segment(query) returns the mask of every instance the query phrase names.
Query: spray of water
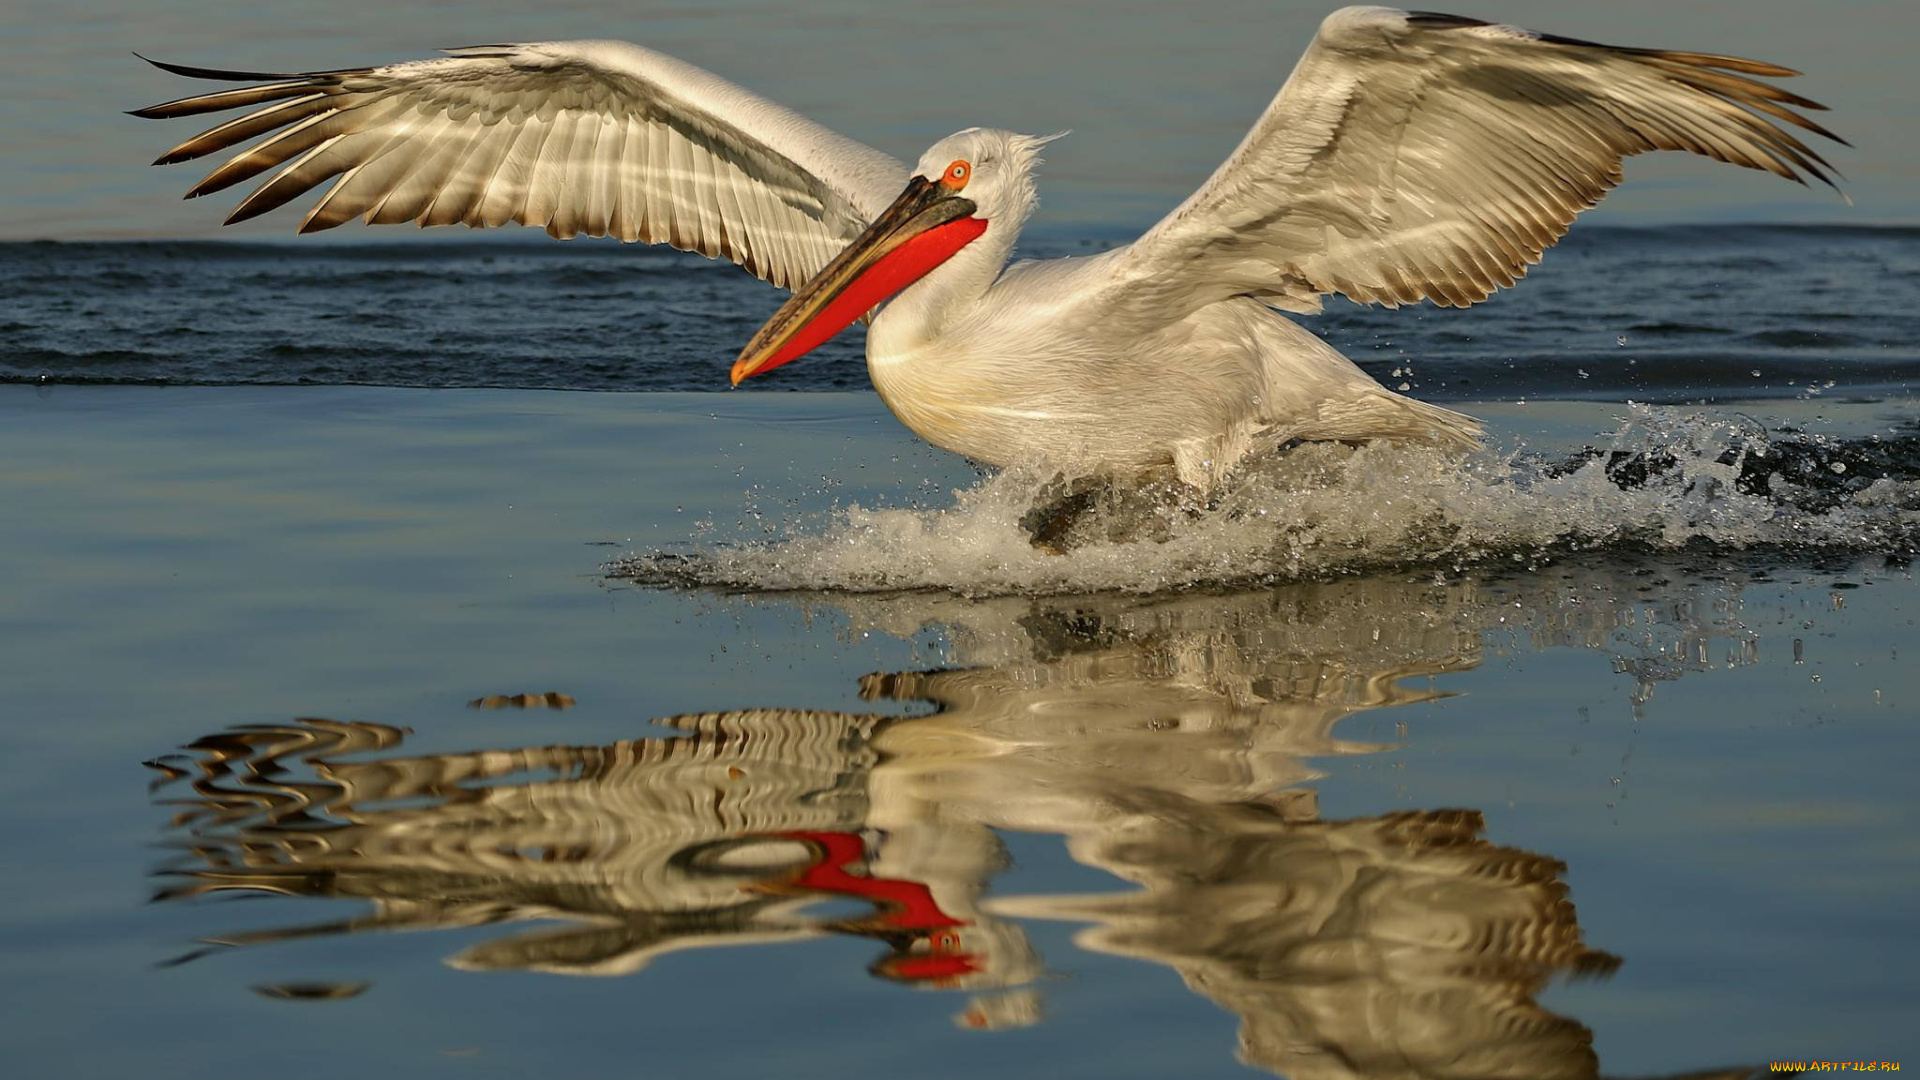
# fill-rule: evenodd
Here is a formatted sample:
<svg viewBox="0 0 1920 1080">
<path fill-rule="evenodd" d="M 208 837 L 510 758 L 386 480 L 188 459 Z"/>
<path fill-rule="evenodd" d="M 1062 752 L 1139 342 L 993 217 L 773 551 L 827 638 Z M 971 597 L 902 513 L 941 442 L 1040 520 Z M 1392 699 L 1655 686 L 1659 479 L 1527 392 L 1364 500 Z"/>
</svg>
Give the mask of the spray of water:
<svg viewBox="0 0 1920 1080">
<path fill-rule="evenodd" d="M 1533 565 L 1574 552 L 1712 549 L 1910 553 L 1920 546 L 1920 430 L 1858 439 L 1819 437 L 1686 410 L 1633 406 L 1621 426 L 1579 455 L 1487 450 L 1465 458 L 1422 447 L 1307 444 L 1255 461 L 1204 509 L 1139 494 L 1094 498 L 1079 542 L 1061 554 L 1034 546 L 1034 509 L 1059 495 L 1059 475 L 1047 469 L 1011 469 L 955 493 L 953 506 L 937 509 L 842 507 L 828 519 L 790 522 L 772 539 L 643 552 L 617 562 L 609 572 L 645 583 L 755 591 L 852 591 L 939 590 L 970 596 L 1113 591 L 1144 594 L 1306 579 L 1392 568 L 1464 569 L 1490 560 Z"/>
</svg>

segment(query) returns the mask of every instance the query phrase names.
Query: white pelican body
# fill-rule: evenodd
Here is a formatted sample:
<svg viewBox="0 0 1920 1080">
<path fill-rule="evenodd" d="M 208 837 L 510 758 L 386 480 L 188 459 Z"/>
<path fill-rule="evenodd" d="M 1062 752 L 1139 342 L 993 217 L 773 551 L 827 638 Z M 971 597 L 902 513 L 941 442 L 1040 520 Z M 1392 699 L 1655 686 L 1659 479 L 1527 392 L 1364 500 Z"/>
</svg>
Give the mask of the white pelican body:
<svg viewBox="0 0 1920 1080">
<path fill-rule="evenodd" d="M 868 370 L 876 390 L 900 421 L 935 445 L 990 464 L 1042 461 L 1084 471 L 1136 472 L 1171 464 L 1182 480 L 1207 490 L 1256 444 L 1276 445 L 1295 438 L 1360 439 L 1386 437 L 1471 443 L 1479 428 L 1470 418 L 1391 393 L 1318 337 L 1255 299 L 1236 296 L 1209 303 L 1172 322 L 1115 302 L 1109 289 L 1124 251 L 1094 256 L 1014 263 L 987 280 L 936 270 L 883 308 L 867 333 Z M 987 247 L 982 263 L 1007 253 Z"/>
<path fill-rule="evenodd" d="M 160 66 L 179 73 L 255 84 L 154 106 L 135 115 L 169 117 L 264 105 L 171 149 L 157 164 L 195 158 L 261 137 L 188 192 L 199 196 L 276 169 L 228 218 L 248 219 L 332 180 L 300 227 L 305 232 L 347 222 L 543 226 L 555 236 L 610 235 L 727 257 L 794 295 L 741 352 L 733 382 L 799 357 L 863 315 L 873 315 L 866 351 L 873 384 L 900 421 L 934 444 L 990 464 L 1049 463 L 1087 473 L 1126 473 L 1172 465 L 1181 479 L 1207 491 L 1251 449 L 1292 439 L 1410 439 L 1471 446 L 1479 432 L 1473 419 L 1391 393 L 1279 311 L 1314 312 L 1329 292 L 1364 303 L 1468 305 L 1513 282 L 1619 179 L 1622 157 L 1655 149 L 1685 150 L 1796 179 L 1828 179 L 1822 159 L 1777 122 L 1836 138 L 1792 108 L 1821 107 L 1753 77 L 1795 74 L 1770 64 L 1706 54 L 1614 48 L 1451 16 L 1368 7 L 1335 11 L 1244 143 L 1194 195 L 1130 246 L 1092 257 L 1009 263 L 1021 228 L 1037 204 L 1032 177 L 1042 139 L 974 128 L 939 141 L 912 168 L 682 61 L 623 42 L 560 42 L 453 49 L 446 58 L 296 76 Z"/>
</svg>

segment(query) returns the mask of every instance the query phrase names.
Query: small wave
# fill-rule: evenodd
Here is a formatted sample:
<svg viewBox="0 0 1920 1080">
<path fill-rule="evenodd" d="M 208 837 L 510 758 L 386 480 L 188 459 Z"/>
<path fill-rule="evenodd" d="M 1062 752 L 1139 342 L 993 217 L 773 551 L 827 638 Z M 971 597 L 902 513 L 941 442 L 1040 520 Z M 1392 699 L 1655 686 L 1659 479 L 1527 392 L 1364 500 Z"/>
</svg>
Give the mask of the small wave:
<svg viewBox="0 0 1920 1080">
<path fill-rule="evenodd" d="M 1779 328 L 1757 331 L 1747 335 L 1745 340 L 1753 343 L 1788 349 L 1828 348 L 1850 347 L 1861 343 L 1855 334 L 1797 328 Z"/>
<path fill-rule="evenodd" d="M 0 357 L 0 365 L 23 370 L 6 372 L 28 380 L 45 377 L 39 369 L 43 368 L 63 379 L 75 370 L 118 365 L 151 365 L 164 358 L 164 354 L 133 349 L 119 348 L 79 351 L 29 347 L 10 350 Z"/>
<path fill-rule="evenodd" d="M 1705 418 L 1688 411 L 1638 406 L 1606 443 L 1570 458 L 1488 450 L 1462 460 L 1431 448 L 1308 444 L 1261 461 L 1203 511 L 1187 510 L 1166 499 L 1117 497 L 1101 500 L 1093 536 L 1060 555 L 1033 546 L 1035 506 L 1056 496 L 1057 476 L 1009 469 L 957 493 L 956 504 L 944 510 L 846 507 L 827 520 L 791 524 L 774 540 L 653 550 L 612 564 L 609 574 L 649 584 L 757 591 L 945 591 L 969 596 L 1114 591 L 1142 594 L 1326 577 L 1345 573 L 1412 568 L 1455 570 L 1491 561 L 1532 565 L 1577 552 L 1687 549 L 1881 551 L 1908 555 L 1920 547 L 1920 433 L 1849 441 L 1773 431 L 1745 418 Z"/>
<path fill-rule="evenodd" d="M 1631 324 L 1627 329 L 1629 333 L 1648 334 L 1659 336 L 1699 335 L 1721 335 L 1729 333 L 1729 329 L 1723 326 L 1669 321 Z"/>
</svg>

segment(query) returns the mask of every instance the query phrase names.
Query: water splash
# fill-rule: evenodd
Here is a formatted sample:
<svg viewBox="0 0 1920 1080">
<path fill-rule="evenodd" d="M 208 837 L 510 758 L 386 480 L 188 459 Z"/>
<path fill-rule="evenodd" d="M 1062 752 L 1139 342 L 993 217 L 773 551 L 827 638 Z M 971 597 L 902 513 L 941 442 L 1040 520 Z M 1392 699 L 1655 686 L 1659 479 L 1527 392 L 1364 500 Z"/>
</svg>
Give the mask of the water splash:
<svg viewBox="0 0 1920 1080">
<path fill-rule="evenodd" d="M 770 540 L 651 550 L 617 561 L 609 573 L 644 583 L 757 591 L 853 591 L 939 590 L 972 596 L 1110 591 L 1141 593 L 1236 586 L 1389 569 L 1459 570 L 1486 563 L 1534 565 L 1575 552 L 1699 549 L 1910 553 L 1920 546 L 1920 427 L 1855 439 L 1768 428 L 1746 417 L 1704 416 L 1693 410 L 1632 406 L 1622 426 L 1578 454 L 1488 450 L 1464 459 L 1422 447 L 1304 445 L 1254 464 L 1205 510 L 1181 509 L 1168 500 L 1111 497 L 1099 501 L 1092 538 L 1062 555 L 1032 545 L 1032 511 L 1059 487 L 1055 474 L 1015 468 L 956 492 L 954 506 L 938 509 L 844 507 L 827 520 L 789 522 Z"/>
</svg>

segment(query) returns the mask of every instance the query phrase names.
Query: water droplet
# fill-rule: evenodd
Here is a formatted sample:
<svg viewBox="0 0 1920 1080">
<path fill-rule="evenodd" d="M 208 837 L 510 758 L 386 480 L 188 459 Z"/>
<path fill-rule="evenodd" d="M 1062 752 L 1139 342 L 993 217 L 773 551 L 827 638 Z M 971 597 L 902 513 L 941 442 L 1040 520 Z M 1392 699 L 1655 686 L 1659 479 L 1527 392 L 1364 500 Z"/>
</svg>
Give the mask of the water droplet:
<svg viewBox="0 0 1920 1080">
<path fill-rule="evenodd" d="M 1625 335 L 1619 335 L 1616 339 L 1616 343 L 1618 347 L 1625 347 L 1627 344 L 1627 339 Z"/>
<path fill-rule="evenodd" d="M 1829 470 L 1836 474 L 1842 474 L 1846 472 L 1847 466 L 1842 462 L 1836 461 L 1829 464 Z"/>
</svg>

